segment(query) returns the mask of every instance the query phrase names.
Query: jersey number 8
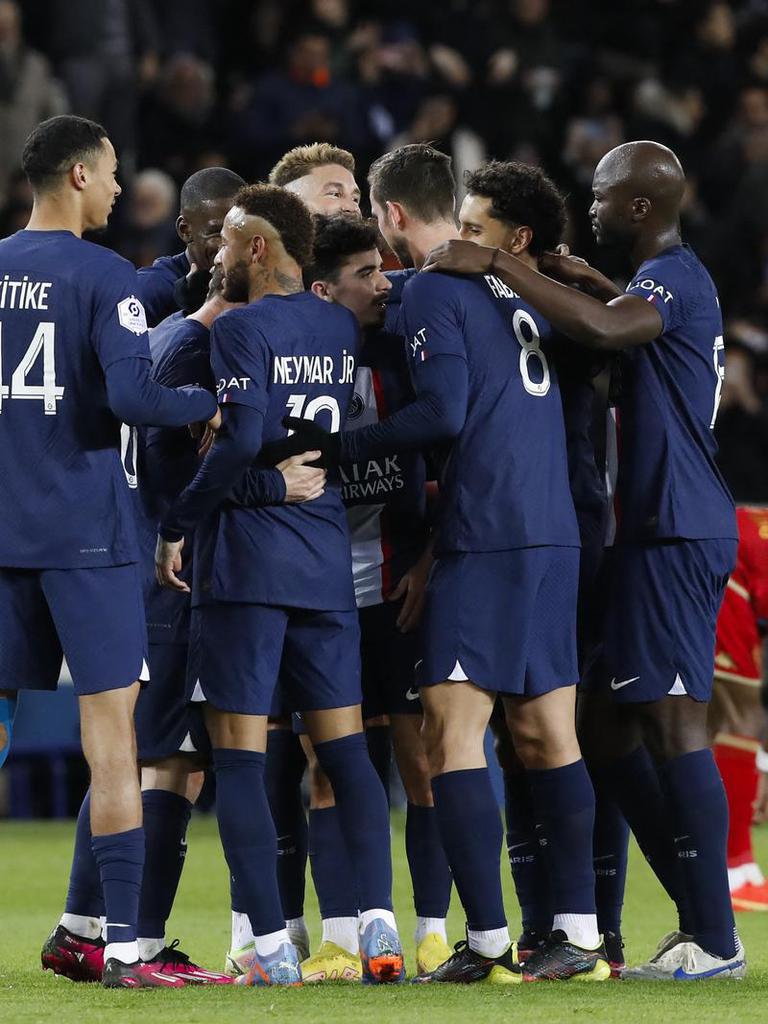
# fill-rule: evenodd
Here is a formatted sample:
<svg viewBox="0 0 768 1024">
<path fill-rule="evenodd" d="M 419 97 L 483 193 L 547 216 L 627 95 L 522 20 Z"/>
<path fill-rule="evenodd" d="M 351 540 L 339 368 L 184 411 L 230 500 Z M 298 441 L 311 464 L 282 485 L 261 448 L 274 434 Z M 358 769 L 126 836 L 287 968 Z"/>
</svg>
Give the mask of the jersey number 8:
<svg viewBox="0 0 768 1024">
<path fill-rule="evenodd" d="M 523 385 L 527 393 L 536 397 L 543 397 L 550 391 L 550 370 L 546 356 L 540 347 L 540 336 L 535 321 L 526 311 L 519 309 L 514 313 L 512 322 L 513 330 L 522 350 L 520 354 L 519 365 Z M 529 364 L 532 359 L 540 363 L 542 379 L 538 382 L 533 380 L 529 372 Z M 525 325 L 530 333 L 530 338 L 526 338 L 521 325 Z"/>
<path fill-rule="evenodd" d="M 30 344 L 17 367 L 12 373 L 10 388 L 2 383 L 2 326 L 0 322 L 0 413 L 3 399 L 16 399 L 39 400 L 43 402 L 45 415 L 57 415 L 56 403 L 64 397 L 64 386 L 56 386 L 55 373 L 55 324 L 51 322 L 40 322 Z M 27 384 L 27 376 L 37 361 L 42 350 L 42 384 Z"/>
</svg>

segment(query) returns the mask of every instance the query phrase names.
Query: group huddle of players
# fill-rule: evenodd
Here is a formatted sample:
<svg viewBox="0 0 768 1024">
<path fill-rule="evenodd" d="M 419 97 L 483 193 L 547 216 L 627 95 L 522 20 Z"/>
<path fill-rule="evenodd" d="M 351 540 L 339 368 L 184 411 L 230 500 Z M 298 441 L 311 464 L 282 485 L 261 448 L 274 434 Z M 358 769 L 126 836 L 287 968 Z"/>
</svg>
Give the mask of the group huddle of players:
<svg viewBox="0 0 768 1024">
<path fill-rule="evenodd" d="M 738 534 L 733 502 L 715 465 L 714 425 L 724 376 L 722 320 L 714 284 L 678 231 L 684 176 L 675 154 L 653 142 L 626 143 L 596 167 L 590 215 L 598 242 L 619 246 L 633 275 L 625 292 L 562 246 L 565 199 L 543 171 L 520 163 L 491 162 L 468 176 L 458 219 L 450 158 L 427 145 L 408 145 L 378 158 L 367 177 L 374 222 L 363 219 L 353 155 L 326 143 L 297 147 L 279 160 L 266 184 L 248 184 L 224 167 L 200 170 L 184 184 L 177 228 L 186 250 L 140 271 L 80 235 L 104 226 L 119 191 L 114 150 L 100 125 L 67 115 L 40 124 L 26 144 L 22 161 L 36 197 L 29 227 L 0 243 L 0 477 L 0 704 L 8 749 L 17 690 L 55 687 L 64 654 L 74 682 L 92 785 L 80 811 L 65 913 L 42 949 L 43 966 L 69 978 L 117 987 L 405 980 L 406 965 L 393 911 L 388 792 L 392 749 L 407 794 L 406 847 L 416 913 L 416 982 L 740 978 L 747 972 L 729 893 L 726 798 L 707 733 L 717 612 L 735 562 Z M 207 769 L 215 773 L 217 819 L 231 879 L 232 939 L 224 974 L 202 969 L 164 937 L 183 864 L 187 825 Z M 680 917 L 646 964 L 624 966 L 621 917 L 630 828 Z M 512 943 L 501 895 L 502 822 L 483 750 L 490 724 L 504 776 L 507 846 L 524 929 Z M 322 945 L 311 952 L 303 909 L 307 858 L 322 914 Z M 445 919 L 454 883 L 466 917 L 466 940 L 449 946 Z M 383 273 L 381 237 L 407 269 Z M 741 873 L 756 902 L 763 879 Z M 305 812 L 301 786 L 308 771 L 311 808 Z"/>
</svg>

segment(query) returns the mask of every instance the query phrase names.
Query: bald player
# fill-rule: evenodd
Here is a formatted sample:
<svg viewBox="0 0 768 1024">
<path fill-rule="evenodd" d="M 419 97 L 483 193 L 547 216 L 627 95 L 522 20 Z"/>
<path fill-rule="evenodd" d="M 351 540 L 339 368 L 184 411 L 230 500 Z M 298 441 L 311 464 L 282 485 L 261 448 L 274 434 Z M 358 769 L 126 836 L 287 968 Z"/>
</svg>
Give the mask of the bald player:
<svg viewBox="0 0 768 1024">
<path fill-rule="evenodd" d="M 159 257 L 150 267 L 141 268 L 138 272 L 139 296 L 145 306 L 149 328 L 181 309 L 185 314 L 198 310 L 204 303 L 208 290 L 210 273 L 220 242 L 222 223 L 236 192 L 245 182 L 238 174 L 224 167 L 208 167 L 194 173 L 183 184 L 180 197 L 180 209 L 176 224 L 177 235 L 185 246 L 184 251 L 176 255 Z"/>
<path fill-rule="evenodd" d="M 313 213 L 329 216 L 340 214 L 359 217 L 361 193 L 355 179 L 355 160 L 350 152 L 325 142 L 319 142 L 296 147 L 285 154 L 270 172 L 269 183 L 285 188 L 299 197 Z"/>
<path fill-rule="evenodd" d="M 427 269 L 466 273 L 492 273 L 550 319 L 566 336 L 593 348 L 623 352 L 623 387 L 615 422 L 618 469 L 614 498 L 614 544 L 608 571 L 607 611 L 603 623 L 605 663 L 599 687 L 612 698 L 611 722 L 604 703 L 600 720 L 604 765 L 610 765 L 617 800 L 660 879 L 678 905 L 682 928 L 663 940 L 649 964 L 623 972 L 628 979 L 685 980 L 745 976 L 745 955 L 735 931 L 726 870 L 727 807 L 723 787 L 708 744 L 707 711 L 712 691 L 715 624 L 726 581 L 735 563 L 737 532 L 733 501 L 713 461 L 717 447 L 713 435 L 724 374 L 722 320 L 715 285 L 694 252 L 680 238 L 679 212 L 686 178 L 674 152 L 653 142 L 633 142 L 609 151 L 595 170 L 590 215 L 598 244 L 613 244 L 624 251 L 634 273 L 625 293 L 583 262 L 566 256 L 549 256 L 541 267 L 582 292 L 552 281 L 506 252 L 461 241 L 444 243 L 427 258 Z"/>
</svg>

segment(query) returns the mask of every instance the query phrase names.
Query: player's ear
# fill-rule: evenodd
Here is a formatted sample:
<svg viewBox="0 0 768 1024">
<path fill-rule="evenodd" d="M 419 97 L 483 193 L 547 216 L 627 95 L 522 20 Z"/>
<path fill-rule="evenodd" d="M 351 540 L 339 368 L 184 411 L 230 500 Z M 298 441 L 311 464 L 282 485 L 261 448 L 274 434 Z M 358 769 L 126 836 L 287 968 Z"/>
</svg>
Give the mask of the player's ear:
<svg viewBox="0 0 768 1024">
<path fill-rule="evenodd" d="M 263 261 L 266 254 L 267 244 L 265 238 L 260 235 L 254 235 L 251 241 L 251 262 L 259 263 Z"/>
<path fill-rule="evenodd" d="M 70 174 L 72 183 L 76 190 L 80 191 L 85 188 L 88 182 L 87 173 L 87 169 L 84 163 L 80 162 L 73 165 Z"/>
<path fill-rule="evenodd" d="M 533 231 L 528 225 L 521 225 L 512 230 L 509 240 L 509 245 L 503 247 L 515 256 L 528 250 L 533 238 Z"/>
<path fill-rule="evenodd" d="M 388 216 L 390 223 L 395 229 L 402 230 L 405 224 L 407 218 L 403 206 L 399 203 L 395 201 L 386 201 L 386 207 Z"/>
<path fill-rule="evenodd" d="M 181 214 L 176 221 L 176 229 L 178 237 L 187 245 L 192 242 L 192 232 L 188 223 Z"/>
<path fill-rule="evenodd" d="M 636 221 L 645 220 L 650 214 L 652 207 L 651 201 L 644 197 L 639 197 L 632 200 L 632 220 Z"/>
<path fill-rule="evenodd" d="M 323 281 L 317 280 L 312 283 L 310 290 L 313 294 L 327 302 L 333 302 L 327 283 Z"/>
</svg>

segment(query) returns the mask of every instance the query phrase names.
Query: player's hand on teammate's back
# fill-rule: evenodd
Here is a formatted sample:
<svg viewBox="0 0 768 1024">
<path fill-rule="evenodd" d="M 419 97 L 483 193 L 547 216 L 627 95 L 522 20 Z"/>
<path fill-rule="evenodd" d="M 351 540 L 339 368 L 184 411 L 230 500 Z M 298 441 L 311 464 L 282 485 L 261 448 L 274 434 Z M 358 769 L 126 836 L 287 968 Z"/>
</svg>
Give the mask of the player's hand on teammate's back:
<svg viewBox="0 0 768 1024">
<path fill-rule="evenodd" d="M 177 541 L 167 541 L 158 535 L 155 554 L 155 570 L 158 583 L 167 588 L 176 590 L 182 593 L 189 593 L 190 589 L 187 583 L 179 579 L 176 574 L 181 571 L 182 565 L 181 553 L 184 543 L 184 539 Z"/>
<path fill-rule="evenodd" d="M 326 478 L 326 470 L 313 464 L 321 457 L 321 452 L 317 450 L 310 450 L 282 461 L 275 467 L 282 473 L 285 483 L 286 491 L 283 503 L 301 503 L 313 500 L 321 496 L 325 490 Z"/>
<path fill-rule="evenodd" d="M 546 252 L 539 257 L 538 264 L 540 272 L 564 284 L 576 287 L 602 301 L 608 301 L 623 293 L 615 284 L 581 258 L 570 254 L 568 246 L 561 243 L 554 252 Z"/>
<path fill-rule="evenodd" d="M 457 239 L 450 239 L 437 246 L 428 253 L 422 269 L 426 271 L 436 271 L 461 274 L 482 274 L 491 272 L 495 256 L 499 250 L 493 247 L 480 245 L 472 241 Z"/>
</svg>

